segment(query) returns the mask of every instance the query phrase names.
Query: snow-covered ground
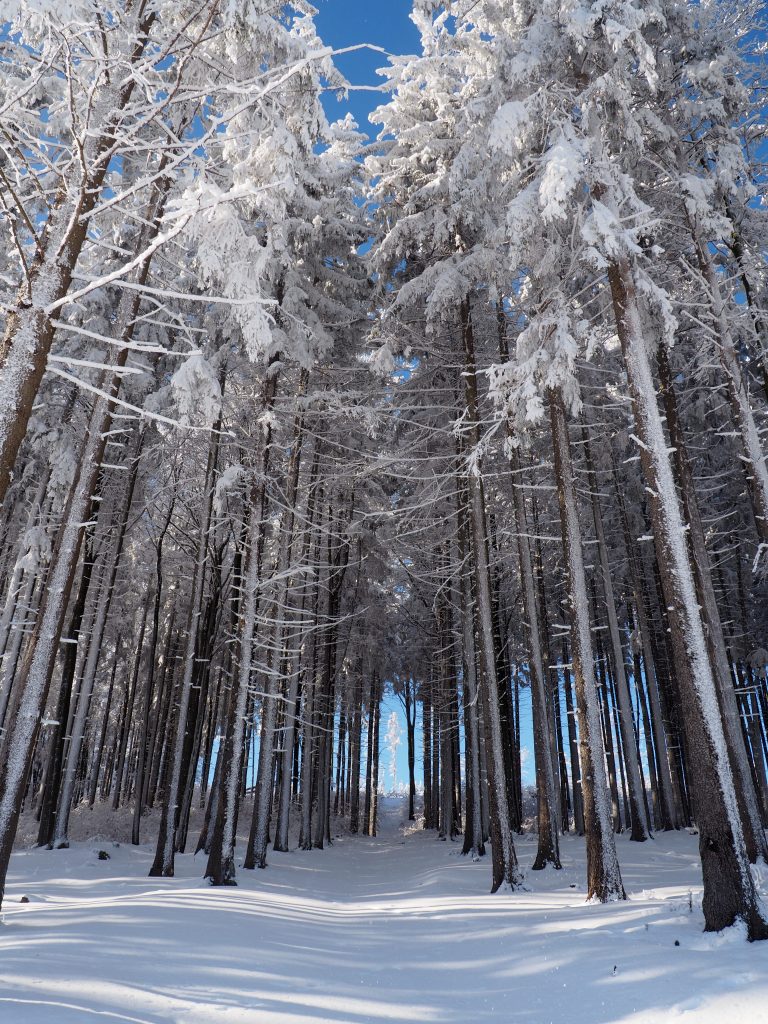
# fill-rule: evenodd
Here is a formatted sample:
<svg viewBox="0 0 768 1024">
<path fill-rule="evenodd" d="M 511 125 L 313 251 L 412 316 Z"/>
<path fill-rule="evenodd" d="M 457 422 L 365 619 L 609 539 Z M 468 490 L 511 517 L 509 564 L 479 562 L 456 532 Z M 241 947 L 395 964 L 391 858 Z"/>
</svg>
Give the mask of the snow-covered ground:
<svg viewBox="0 0 768 1024">
<path fill-rule="evenodd" d="M 564 871 L 526 874 L 529 892 L 488 896 L 489 864 L 467 862 L 456 847 L 406 827 L 400 800 L 384 800 L 378 838 L 341 837 L 325 852 L 272 854 L 268 871 L 240 872 L 238 889 L 211 889 L 200 878 L 205 860 L 182 855 L 175 880 L 147 879 L 152 850 L 92 841 L 64 851 L 21 850 L 14 856 L 0 935 L 0 1024 L 166 1024 L 347 1024 L 390 1021 L 444 1024 L 585 1024 L 683 1022 L 690 1024 L 768 1024 L 768 942 L 748 945 L 735 928 L 718 936 L 703 935 L 696 840 L 688 835 L 661 836 L 643 846 L 619 839 L 619 853 L 630 902 L 606 906 L 584 904 L 584 845 L 574 838 L 564 841 Z M 517 845 L 525 869 L 536 851 L 532 836 Z M 768 887 L 768 870 L 762 869 L 761 889 Z M 97 859 L 99 848 L 109 851 L 110 860 Z"/>
</svg>

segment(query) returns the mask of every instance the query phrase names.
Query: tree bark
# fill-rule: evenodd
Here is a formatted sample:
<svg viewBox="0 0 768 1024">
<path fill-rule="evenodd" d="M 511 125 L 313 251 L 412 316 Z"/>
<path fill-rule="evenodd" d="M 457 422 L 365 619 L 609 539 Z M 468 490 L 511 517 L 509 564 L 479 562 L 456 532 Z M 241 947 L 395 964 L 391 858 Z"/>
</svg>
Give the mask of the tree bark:
<svg viewBox="0 0 768 1024">
<path fill-rule="evenodd" d="M 674 644 L 676 676 L 685 713 L 683 720 L 687 753 L 692 768 L 690 782 L 698 828 L 704 885 L 705 930 L 719 931 L 740 919 L 744 920 L 749 939 L 768 938 L 768 925 L 750 872 L 727 749 L 687 545 L 686 532 L 676 491 L 671 461 L 656 398 L 649 357 L 631 268 L 625 261 L 611 263 L 608 274 L 618 332 L 626 368 L 643 471 L 649 492 L 649 503 L 659 566 Z"/>
<path fill-rule="evenodd" d="M 492 893 L 504 885 L 515 888 L 522 883 L 512 836 L 510 813 L 507 791 L 494 642 L 485 506 L 481 475 L 470 468 L 468 479 L 470 502 L 469 511 L 477 591 L 477 609 L 480 627 L 479 636 L 483 674 L 481 688 L 486 736 L 492 851 Z M 467 421 L 471 426 L 470 442 L 476 450 L 479 443 L 479 421 L 473 333 L 469 302 L 466 298 L 461 304 L 461 329 L 465 366 L 463 377 Z"/>
<path fill-rule="evenodd" d="M 639 755 L 634 733 L 631 702 L 620 635 L 609 560 L 598 493 L 598 483 L 587 428 L 583 425 L 582 432 L 591 494 L 592 512 L 599 557 L 601 579 L 608 623 L 614 676 L 617 694 L 619 724 L 627 778 L 628 797 L 630 813 L 631 840 L 643 843 L 648 837 L 648 825 L 645 813 L 644 795 L 640 777 Z"/>
<path fill-rule="evenodd" d="M 215 475 L 220 433 L 216 429 L 211 435 L 206 466 L 202 517 L 196 544 L 196 551 L 186 628 L 186 638 L 182 677 L 179 689 L 175 731 L 173 735 L 168 783 L 164 796 L 155 855 L 149 877 L 173 877 L 178 821 L 179 821 L 184 747 L 189 726 L 188 715 L 197 646 L 199 621 L 202 613 L 202 603 L 214 493 Z"/>
<path fill-rule="evenodd" d="M 610 799 L 605 773 L 605 758 L 600 711 L 595 675 L 586 579 L 565 409 L 561 392 L 551 390 L 548 397 L 564 553 L 567 570 L 567 588 L 570 618 L 571 650 L 579 731 L 579 755 L 587 852 L 587 897 L 606 902 L 626 899 L 616 852 L 611 817 Z"/>
<path fill-rule="evenodd" d="M 537 797 L 538 847 L 532 870 L 542 870 L 550 863 L 556 870 L 561 868 L 559 848 L 554 769 L 552 755 L 551 718 L 547 699 L 545 671 L 542 656 L 542 644 L 530 541 L 522 484 L 513 479 L 512 486 L 524 613 L 530 639 L 528 657 L 531 680 L 531 691 Z M 511 467 L 515 476 L 519 476 L 520 462 L 517 450 L 513 449 Z"/>
</svg>

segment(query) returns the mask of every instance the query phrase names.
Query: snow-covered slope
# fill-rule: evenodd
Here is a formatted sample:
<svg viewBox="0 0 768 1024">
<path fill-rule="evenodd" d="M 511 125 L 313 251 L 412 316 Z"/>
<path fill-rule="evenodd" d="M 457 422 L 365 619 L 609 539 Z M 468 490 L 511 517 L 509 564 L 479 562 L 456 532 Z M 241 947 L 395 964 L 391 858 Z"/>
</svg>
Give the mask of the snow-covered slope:
<svg viewBox="0 0 768 1024">
<path fill-rule="evenodd" d="M 628 904 L 585 905 L 583 842 L 568 837 L 563 844 L 564 871 L 526 874 L 527 893 L 488 895 L 490 864 L 467 862 L 456 846 L 404 826 L 402 803 L 385 799 L 378 838 L 339 837 L 330 850 L 271 855 L 268 871 L 240 872 L 238 889 L 210 889 L 200 878 L 205 859 L 179 856 L 175 880 L 147 879 L 151 848 L 83 842 L 63 851 L 19 851 L 14 857 L 0 938 L 0 1024 L 89 1024 L 104 1021 L 131 1024 L 355 1024 L 359 1022 L 546 1024 L 668 1024 L 766 1024 L 768 1020 L 768 943 L 747 945 L 739 934 L 703 935 L 696 840 L 687 834 L 661 835 L 642 846 L 618 839 Z M 522 865 L 528 869 L 535 853 L 534 836 L 519 841 Z M 98 849 L 107 849 L 110 860 L 98 860 Z M 768 884 L 768 871 L 762 869 L 761 890 Z"/>
</svg>

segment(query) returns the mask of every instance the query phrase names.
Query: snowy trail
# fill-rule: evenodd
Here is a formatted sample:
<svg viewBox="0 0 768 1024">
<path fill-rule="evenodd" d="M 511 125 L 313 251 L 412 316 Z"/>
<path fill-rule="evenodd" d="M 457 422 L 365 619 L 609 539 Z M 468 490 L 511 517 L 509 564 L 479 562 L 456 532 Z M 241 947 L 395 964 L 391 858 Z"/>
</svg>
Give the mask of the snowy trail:
<svg viewBox="0 0 768 1024">
<path fill-rule="evenodd" d="M 453 845 L 404 827 L 402 803 L 386 799 L 378 838 L 341 837 L 325 852 L 272 854 L 268 871 L 240 872 L 238 889 L 211 889 L 201 881 L 202 857 L 180 856 L 178 877 L 162 882 L 146 877 L 152 849 L 91 843 L 60 851 L 20 851 L 14 859 L 0 939 L 0 1024 L 212 1024 L 357 1024 L 389 1021 L 458 1024 L 494 1022 L 514 1024 L 668 1024 L 768 1024 L 768 943 L 748 946 L 739 934 L 702 935 L 695 839 L 687 835 L 662 836 L 641 846 L 619 838 L 619 855 L 631 902 L 606 906 L 585 906 L 582 842 L 564 840 L 564 871 L 526 875 L 530 892 L 488 896 L 489 864 L 467 862 Z M 535 843 L 528 836 L 518 844 L 524 869 L 533 862 Z M 110 861 L 96 859 L 99 847 L 109 850 Z M 688 889 L 693 889 L 693 913 L 688 910 Z"/>
</svg>

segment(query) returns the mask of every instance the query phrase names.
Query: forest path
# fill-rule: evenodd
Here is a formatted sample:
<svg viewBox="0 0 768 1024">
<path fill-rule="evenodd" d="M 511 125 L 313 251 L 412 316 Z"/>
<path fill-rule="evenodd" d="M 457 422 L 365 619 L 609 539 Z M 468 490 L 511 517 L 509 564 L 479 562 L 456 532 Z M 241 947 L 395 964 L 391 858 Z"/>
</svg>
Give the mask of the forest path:
<svg viewBox="0 0 768 1024">
<path fill-rule="evenodd" d="M 490 863 L 460 857 L 460 843 L 443 843 L 406 821 L 403 801 L 382 800 L 377 837 L 340 836 L 324 851 L 271 854 L 267 871 L 239 872 L 237 889 L 212 889 L 201 880 L 202 857 L 179 856 L 176 879 L 147 879 L 152 848 L 82 842 L 65 851 L 20 850 L 14 857 L 0 938 L 0 1024 L 379 1024 L 551 1024 L 768 1024 L 768 942 L 748 946 L 736 929 L 719 936 L 703 936 L 695 837 L 669 834 L 639 846 L 619 837 L 619 852 L 630 902 L 605 906 L 584 904 L 583 841 L 568 837 L 563 844 L 564 871 L 526 874 L 527 892 L 488 895 Z M 521 865 L 528 871 L 536 849 L 533 836 L 518 840 Z M 98 847 L 109 850 L 110 861 L 97 860 Z"/>
</svg>

